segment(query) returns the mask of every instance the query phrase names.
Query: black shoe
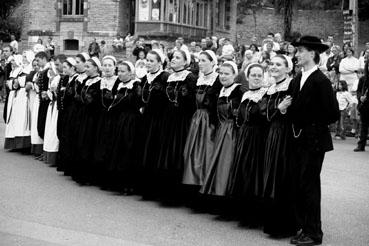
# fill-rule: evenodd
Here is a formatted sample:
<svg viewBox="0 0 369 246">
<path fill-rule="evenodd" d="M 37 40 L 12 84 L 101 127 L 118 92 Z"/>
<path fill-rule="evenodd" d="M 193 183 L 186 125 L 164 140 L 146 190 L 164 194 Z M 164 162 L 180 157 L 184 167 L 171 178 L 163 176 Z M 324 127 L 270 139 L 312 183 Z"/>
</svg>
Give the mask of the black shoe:
<svg viewBox="0 0 369 246">
<path fill-rule="evenodd" d="M 315 240 L 310 237 L 306 235 L 304 235 L 297 241 L 296 245 L 299 246 L 306 246 L 321 245 L 322 241 L 320 240 Z"/>
<path fill-rule="evenodd" d="M 291 244 L 297 244 L 300 239 L 301 238 L 305 236 L 303 234 L 301 230 L 300 232 L 298 232 L 295 236 L 291 238 L 290 243 Z"/>
<path fill-rule="evenodd" d="M 356 147 L 354 150 L 354 152 L 361 152 L 365 151 L 365 149 L 361 147 Z"/>
</svg>

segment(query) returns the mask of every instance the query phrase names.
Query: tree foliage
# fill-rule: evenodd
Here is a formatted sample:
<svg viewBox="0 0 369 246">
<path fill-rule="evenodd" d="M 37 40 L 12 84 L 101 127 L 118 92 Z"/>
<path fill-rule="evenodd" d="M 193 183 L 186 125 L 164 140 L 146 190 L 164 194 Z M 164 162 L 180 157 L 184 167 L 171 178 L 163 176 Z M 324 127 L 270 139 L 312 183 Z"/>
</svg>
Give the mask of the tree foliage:
<svg viewBox="0 0 369 246">
<path fill-rule="evenodd" d="M 19 37 L 21 31 L 21 27 L 22 23 L 21 19 L 13 17 L 14 12 L 17 7 L 22 3 L 22 0 L 0 0 L 0 39 L 1 39 L 5 41 L 9 41 L 10 37 L 10 34 L 15 34 L 17 38 L 18 37 Z"/>
<path fill-rule="evenodd" d="M 0 20 L 6 20 L 10 17 L 11 17 L 14 12 L 14 11 L 18 5 L 23 1 L 21 0 L 1 0 L 0 3 Z"/>
</svg>

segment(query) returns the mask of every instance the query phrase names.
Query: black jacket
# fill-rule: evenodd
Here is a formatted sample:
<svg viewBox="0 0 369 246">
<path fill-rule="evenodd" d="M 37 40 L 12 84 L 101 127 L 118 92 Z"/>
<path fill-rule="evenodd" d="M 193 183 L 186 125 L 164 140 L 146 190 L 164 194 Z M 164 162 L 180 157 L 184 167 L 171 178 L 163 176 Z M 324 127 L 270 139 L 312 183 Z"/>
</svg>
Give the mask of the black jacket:
<svg viewBox="0 0 369 246">
<path fill-rule="evenodd" d="M 318 69 L 309 76 L 301 90 L 300 91 L 301 72 L 292 80 L 289 87 L 288 94 L 292 96 L 292 103 L 288 110 L 288 115 L 292 123 L 296 135 L 302 129 L 300 143 L 314 151 L 321 151 L 325 152 L 333 149 L 332 139 L 329 130 L 328 125 L 335 122 L 339 119 L 340 114 L 337 100 L 332 88 L 330 80 Z"/>
</svg>

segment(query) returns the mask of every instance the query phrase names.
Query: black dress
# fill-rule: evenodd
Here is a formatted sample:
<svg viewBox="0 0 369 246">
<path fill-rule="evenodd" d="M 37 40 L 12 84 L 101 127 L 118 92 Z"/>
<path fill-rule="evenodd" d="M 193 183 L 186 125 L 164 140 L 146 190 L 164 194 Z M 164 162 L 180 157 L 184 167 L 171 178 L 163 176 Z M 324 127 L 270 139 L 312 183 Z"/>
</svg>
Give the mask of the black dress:
<svg viewBox="0 0 369 246">
<path fill-rule="evenodd" d="M 146 173 L 150 173 L 150 175 L 157 171 L 157 164 L 159 160 L 159 156 L 162 143 L 162 130 L 164 126 L 164 116 L 168 106 L 169 106 L 169 101 L 166 95 L 166 87 L 169 74 L 161 70 L 155 73 L 149 73 L 142 78 L 142 100 L 144 104 L 143 111 L 143 134 L 142 145 L 141 147 L 143 151 L 142 156 L 142 167 Z"/>
<path fill-rule="evenodd" d="M 115 117 L 110 110 L 112 104 L 115 96 L 115 92 L 112 88 L 116 88 L 120 81 L 117 76 L 113 76 L 109 78 L 105 77 L 101 79 L 100 86 L 101 99 L 100 103 L 101 110 L 98 118 L 97 119 L 97 123 L 94 142 L 93 160 L 93 164 L 95 169 L 101 171 L 107 171 L 107 166 L 110 162 L 110 158 L 109 153 L 112 146 L 112 141 L 111 141 L 116 123 Z"/>
<path fill-rule="evenodd" d="M 289 156 L 291 137 L 290 124 L 286 114 L 282 114 L 278 109 L 278 105 L 284 98 L 287 94 L 288 87 L 291 80 L 287 78 L 270 87 L 267 93 L 268 104 L 267 105 L 267 119 L 271 123 L 267 134 L 264 161 L 263 195 L 265 203 L 265 209 L 264 232 L 274 236 L 289 236 L 295 234 L 295 229 L 293 213 L 291 190 L 292 181 L 291 178 L 291 169 L 289 166 Z"/>
<path fill-rule="evenodd" d="M 126 83 L 121 82 L 113 89 L 115 97 L 110 107 L 109 111 L 115 123 L 111 136 L 111 151 L 109 152 L 110 160 L 107 166 L 109 172 L 113 173 L 116 179 L 117 185 L 122 186 L 125 188 L 130 188 L 134 185 L 140 157 L 141 153 L 141 146 L 140 146 L 142 135 L 141 130 L 142 132 L 142 116 L 139 109 L 143 106 L 141 96 L 141 86 L 139 80 L 132 80 Z"/>
<path fill-rule="evenodd" d="M 184 162 L 183 161 L 183 153 L 186 140 L 191 121 L 191 118 L 196 109 L 195 95 L 196 77 L 190 72 L 186 70 L 185 70 L 171 74 L 168 79 L 168 83 L 166 89 L 166 94 L 170 102 L 164 115 L 164 123 L 162 131 L 162 138 L 160 151 L 157 165 L 157 169 L 165 175 L 170 176 L 167 178 L 173 178 L 176 183 L 180 183 L 182 178 Z"/>
<path fill-rule="evenodd" d="M 183 183 L 190 185 L 203 185 L 206 174 L 210 164 L 214 146 L 215 131 L 217 120 L 216 121 L 217 99 L 222 87 L 217 73 L 214 72 L 206 76 L 201 76 L 198 80 L 196 90 L 196 101 L 197 109 L 193 115 L 189 132 L 186 141 L 184 152 L 184 166 Z"/>
<path fill-rule="evenodd" d="M 99 116 L 101 113 L 101 99 L 100 84 L 101 78 L 97 76 L 92 78 L 89 77 L 83 81 L 80 97 L 81 99 L 81 106 L 78 111 L 79 115 L 79 130 L 76 136 L 77 148 L 77 152 L 76 154 L 77 160 L 75 160 L 77 175 L 78 176 L 84 179 L 89 177 L 94 171 L 92 165 L 94 157 L 93 153 L 95 145 L 95 138 Z"/>
<path fill-rule="evenodd" d="M 206 175 L 205 181 L 200 192 L 205 194 L 221 196 L 225 196 L 227 191 L 227 186 L 231 168 L 232 168 L 237 134 L 236 117 L 237 110 L 241 101 L 242 96 L 241 85 L 239 84 L 233 84 L 227 88 L 223 87 L 220 93 L 217 105 L 218 119 L 220 123 L 216 134 L 214 151 L 208 171 Z"/>
<path fill-rule="evenodd" d="M 59 171 L 65 171 L 65 166 L 73 160 L 72 155 L 71 157 L 73 143 L 72 139 L 68 137 L 74 126 L 74 109 L 73 111 L 74 103 L 76 80 L 79 74 L 75 74 L 72 76 L 66 76 L 63 81 L 59 82 L 57 93 L 57 104 L 59 112 L 58 118 L 57 129 L 57 135 L 59 139 L 59 149 L 57 162 L 57 166 Z"/>
<path fill-rule="evenodd" d="M 259 88 L 261 89 L 247 91 L 242 98 L 242 102 L 239 108 L 238 117 L 237 121 L 240 126 L 236 143 L 233 168 L 231 171 L 229 186 L 229 192 L 231 196 L 240 198 L 261 197 L 262 193 L 263 169 L 263 163 L 265 148 L 265 137 L 267 128 L 266 109 L 267 99 L 265 95 L 267 88 Z"/>
</svg>

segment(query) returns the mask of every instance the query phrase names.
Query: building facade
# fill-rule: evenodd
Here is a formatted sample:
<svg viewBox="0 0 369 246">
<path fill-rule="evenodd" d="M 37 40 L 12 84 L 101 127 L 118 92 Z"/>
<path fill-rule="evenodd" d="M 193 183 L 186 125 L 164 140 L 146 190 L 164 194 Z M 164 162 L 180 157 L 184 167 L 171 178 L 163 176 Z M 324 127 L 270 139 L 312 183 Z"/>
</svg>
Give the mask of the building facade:
<svg viewBox="0 0 369 246">
<path fill-rule="evenodd" d="M 125 35 L 130 32 L 134 36 L 167 40 L 171 40 L 179 36 L 184 37 L 186 41 L 196 40 L 209 35 L 217 35 L 233 39 L 236 26 L 236 0 L 229 1 L 225 0 L 24 0 L 24 9 L 22 39 L 23 46 L 32 47 L 39 38 L 45 39 L 51 35 L 56 42 L 58 51 L 67 54 L 74 54 L 82 50 L 86 50 L 90 42 L 95 38 L 98 42 L 104 39 L 109 46 L 118 34 Z"/>
</svg>

